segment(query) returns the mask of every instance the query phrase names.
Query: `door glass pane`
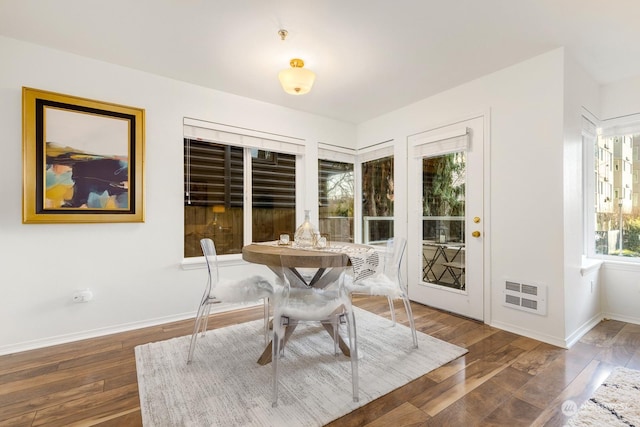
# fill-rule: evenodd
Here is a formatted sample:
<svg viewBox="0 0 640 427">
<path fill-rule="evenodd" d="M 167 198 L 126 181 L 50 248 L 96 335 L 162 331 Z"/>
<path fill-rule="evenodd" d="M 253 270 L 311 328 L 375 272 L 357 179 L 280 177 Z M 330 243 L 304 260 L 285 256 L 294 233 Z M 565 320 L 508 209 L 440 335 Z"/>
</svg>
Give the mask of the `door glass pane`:
<svg viewBox="0 0 640 427">
<path fill-rule="evenodd" d="M 393 156 L 382 158 L 362 163 L 362 198 L 363 220 L 363 243 L 368 244 L 381 244 L 393 236 L 393 219 L 394 211 L 393 207 L 394 197 L 393 166 Z"/>
<path fill-rule="evenodd" d="M 330 241 L 353 242 L 354 176 L 354 164 L 319 159 L 318 163 L 319 177 L 318 187 L 319 195 L 319 232 Z"/>
<path fill-rule="evenodd" d="M 422 174 L 423 180 L 423 196 L 422 200 L 423 212 L 423 228 L 422 232 L 423 248 L 422 281 L 443 286 L 465 290 L 465 186 L 466 176 L 465 155 L 463 151 L 435 157 L 424 158 Z"/>
</svg>

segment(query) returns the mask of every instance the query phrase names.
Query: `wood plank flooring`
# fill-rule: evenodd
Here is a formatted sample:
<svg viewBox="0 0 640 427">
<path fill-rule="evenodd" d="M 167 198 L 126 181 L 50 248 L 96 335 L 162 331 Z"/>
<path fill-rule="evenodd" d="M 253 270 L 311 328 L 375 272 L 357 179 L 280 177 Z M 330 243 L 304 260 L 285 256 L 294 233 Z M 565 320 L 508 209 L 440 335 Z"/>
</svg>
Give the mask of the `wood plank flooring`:
<svg viewBox="0 0 640 427">
<path fill-rule="evenodd" d="M 469 349 L 467 354 L 329 424 L 335 426 L 563 426 L 567 419 L 562 412 L 562 403 L 569 400 L 580 406 L 617 365 L 640 370 L 640 326 L 616 321 L 603 321 L 587 334 L 569 351 L 490 327 L 481 323 L 413 303 L 417 328 L 424 333 Z M 141 344 L 190 334 L 193 321 L 184 321 L 0 357 L 0 426 L 142 426 L 133 347 Z M 249 308 L 212 316 L 209 325 L 214 328 L 262 318 L 262 308 Z M 354 300 L 357 306 L 384 316 L 389 315 L 386 299 L 359 297 Z M 400 303 L 396 308 L 398 321 L 405 323 L 404 312 Z"/>
</svg>

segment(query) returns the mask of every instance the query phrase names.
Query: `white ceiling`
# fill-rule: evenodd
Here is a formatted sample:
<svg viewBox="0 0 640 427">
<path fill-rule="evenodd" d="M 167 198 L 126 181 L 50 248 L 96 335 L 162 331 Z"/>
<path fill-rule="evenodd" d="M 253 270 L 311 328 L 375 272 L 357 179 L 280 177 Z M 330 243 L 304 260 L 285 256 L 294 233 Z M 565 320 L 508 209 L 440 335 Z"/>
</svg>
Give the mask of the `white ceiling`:
<svg viewBox="0 0 640 427">
<path fill-rule="evenodd" d="M 248 0 L 0 0 L 0 34 L 42 45 L 259 100 L 350 122 L 359 123 L 552 49 L 563 46 L 601 85 L 640 74 L 640 0 Z M 277 74 L 293 57 L 301 57 L 318 76 L 311 93 L 301 96 L 287 95 L 279 86 Z M 289 37 L 283 43 L 277 33 L 281 27 L 289 31 Z"/>
</svg>

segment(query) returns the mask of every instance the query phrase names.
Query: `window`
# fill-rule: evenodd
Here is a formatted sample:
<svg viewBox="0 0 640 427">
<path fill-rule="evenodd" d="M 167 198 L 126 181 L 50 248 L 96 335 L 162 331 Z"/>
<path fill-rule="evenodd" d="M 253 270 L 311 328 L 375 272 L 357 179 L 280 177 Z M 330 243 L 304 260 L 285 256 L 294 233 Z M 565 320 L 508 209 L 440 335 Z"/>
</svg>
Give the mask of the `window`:
<svg viewBox="0 0 640 427">
<path fill-rule="evenodd" d="M 245 244 L 255 241 L 277 240 L 281 233 L 293 235 L 295 228 L 295 211 L 297 195 L 300 190 L 296 184 L 298 158 L 305 148 L 300 144 L 257 137 L 258 133 L 219 125 L 213 129 L 206 123 L 185 118 L 184 159 L 184 258 L 202 256 L 199 240 L 206 237 L 213 239 L 218 255 L 239 254 Z M 245 134 L 228 132 L 227 129 L 251 133 Z"/>
<path fill-rule="evenodd" d="M 640 145 L 640 125 L 628 125 L 622 126 L 612 126 L 601 128 L 599 134 L 587 140 L 593 145 L 593 163 L 588 162 L 595 170 L 594 182 L 588 185 L 593 198 L 593 216 L 591 220 L 587 209 L 587 224 L 593 224 L 592 228 L 587 228 L 587 233 L 594 233 L 586 237 L 589 243 L 588 254 L 607 257 L 626 257 L 625 261 L 634 260 L 640 261 L 640 208 L 638 204 L 638 194 L 640 190 L 638 179 L 640 163 L 637 159 Z M 607 167 L 613 161 L 613 169 Z M 585 175 L 591 177 L 593 172 Z"/>
<path fill-rule="evenodd" d="M 323 148 L 319 148 L 318 173 L 319 217 L 319 232 L 331 241 L 354 242 L 354 196 L 355 192 L 354 185 L 354 155 Z"/>
<path fill-rule="evenodd" d="M 362 222 L 363 244 L 379 244 L 394 236 L 394 168 L 393 145 L 362 154 L 361 161 Z"/>
<path fill-rule="evenodd" d="M 296 187 L 295 178 L 296 159 L 293 155 L 268 151 L 269 160 L 263 158 L 259 155 L 264 150 L 252 150 L 251 172 L 252 196 L 252 241 L 256 242 L 277 240 L 282 233 L 293 235 L 295 230 Z"/>
<path fill-rule="evenodd" d="M 233 253 L 240 253 L 244 239 L 243 221 L 244 201 L 243 195 L 244 183 L 244 159 L 243 148 L 203 141 L 184 139 L 185 174 L 184 227 L 184 257 L 202 256 L 199 240 L 208 237 L 213 238 L 218 254 Z"/>
</svg>

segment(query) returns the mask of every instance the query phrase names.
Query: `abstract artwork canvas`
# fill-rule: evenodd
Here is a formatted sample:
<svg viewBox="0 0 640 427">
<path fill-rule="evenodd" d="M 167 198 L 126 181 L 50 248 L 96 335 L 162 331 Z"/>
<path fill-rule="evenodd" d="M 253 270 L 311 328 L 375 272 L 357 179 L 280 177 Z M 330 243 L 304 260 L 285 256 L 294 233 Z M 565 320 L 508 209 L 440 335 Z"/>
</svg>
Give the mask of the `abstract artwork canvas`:
<svg viewBox="0 0 640 427">
<path fill-rule="evenodd" d="M 23 88 L 23 223 L 137 222 L 143 222 L 144 109 L 135 108 L 27 88 Z"/>
</svg>

